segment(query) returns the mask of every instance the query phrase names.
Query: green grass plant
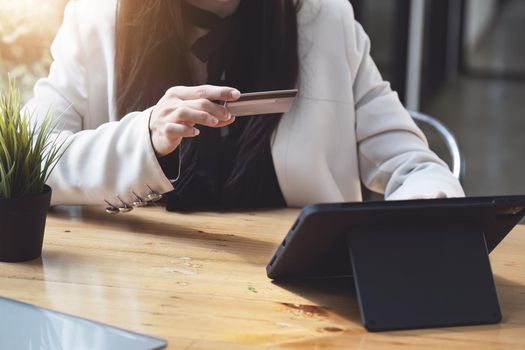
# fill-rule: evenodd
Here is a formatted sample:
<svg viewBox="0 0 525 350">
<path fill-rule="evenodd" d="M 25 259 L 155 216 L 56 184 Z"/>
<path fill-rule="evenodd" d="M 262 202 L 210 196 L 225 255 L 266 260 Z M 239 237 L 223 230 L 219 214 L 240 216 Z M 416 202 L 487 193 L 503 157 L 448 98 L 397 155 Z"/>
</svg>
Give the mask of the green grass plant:
<svg viewBox="0 0 525 350">
<path fill-rule="evenodd" d="M 64 151 L 64 142 L 58 142 L 53 133 L 56 124 L 49 111 L 39 123 L 31 123 L 32 114 L 26 111 L 21 112 L 20 93 L 13 80 L 9 79 L 8 88 L 0 93 L 0 198 L 9 199 L 42 194 L 46 181 L 62 155 Z"/>
</svg>

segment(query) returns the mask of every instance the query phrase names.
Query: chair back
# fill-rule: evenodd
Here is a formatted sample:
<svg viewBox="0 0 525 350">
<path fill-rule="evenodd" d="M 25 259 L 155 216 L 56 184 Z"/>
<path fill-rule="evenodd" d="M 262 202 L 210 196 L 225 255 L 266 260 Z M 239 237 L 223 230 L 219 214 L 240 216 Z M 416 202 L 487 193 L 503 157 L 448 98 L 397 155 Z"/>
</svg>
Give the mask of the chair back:
<svg viewBox="0 0 525 350">
<path fill-rule="evenodd" d="M 465 173 L 465 162 L 456 139 L 450 130 L 441 122 L 432 116 L 422 113 L 414 111 L 409 111 L 410 115 L 425 134 L 429 141 L 430 148 L 448 163 L 454 176 L 461 182 L 463 181 Z"/>
</svg>

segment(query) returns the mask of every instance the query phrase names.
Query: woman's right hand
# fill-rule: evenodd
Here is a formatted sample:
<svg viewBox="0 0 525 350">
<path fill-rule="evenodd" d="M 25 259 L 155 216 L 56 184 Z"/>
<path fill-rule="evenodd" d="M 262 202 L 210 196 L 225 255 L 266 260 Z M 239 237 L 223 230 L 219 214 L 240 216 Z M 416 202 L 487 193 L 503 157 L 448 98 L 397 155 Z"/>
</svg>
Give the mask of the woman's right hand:
<svg viewBox="0 0 525 350">
<path fill-rule="evenodd" d="M 154 108 L 149 122 L 149 126 L 152 144 L 158 158 L 168 155 L 174 151 L 181 142 L 183 137 L 196 137 L 200 131 L 194 126 L 197 124 L 212 127 L 221 127 L 231 124 L 235 119 L 225 107 L 211 101 L 213 100 L 228 101 L 236 101 L 240 96 L 240 92 L 233 88 L 208 85 L 201 85 L 192 87 L 180 86 L 170 87 Z"/>
</svg>

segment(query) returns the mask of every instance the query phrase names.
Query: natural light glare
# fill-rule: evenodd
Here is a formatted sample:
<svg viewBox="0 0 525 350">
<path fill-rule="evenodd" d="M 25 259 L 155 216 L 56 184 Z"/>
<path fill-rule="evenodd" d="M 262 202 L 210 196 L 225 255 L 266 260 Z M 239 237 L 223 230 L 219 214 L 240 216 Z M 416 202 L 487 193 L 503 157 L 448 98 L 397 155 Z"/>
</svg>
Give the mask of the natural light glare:
<svg viewBox="0 0 525 350">
<path fill-rule="evenodd" d="M 0 0 L 0 33 L 3 43 L 12 43 L 22 36 L 34 33 L 42 34 L 42 32 L 56 31 L 56 27 L 60 18 L 63 8 L 64 1 L 54 0 Z"/>
<path fill-rule="evenodd" d="M 6 85 L 8 75 L 15 79 L 21 89 L 24 100 L 30 95 L 31 87 L 38 78 L 47 75 L 48 68 L 51 61 L 49 54 L 49 48 L 61 22 L 64 8 L 68 0 L 0 0 L 0 89 Z"/>
</svg>

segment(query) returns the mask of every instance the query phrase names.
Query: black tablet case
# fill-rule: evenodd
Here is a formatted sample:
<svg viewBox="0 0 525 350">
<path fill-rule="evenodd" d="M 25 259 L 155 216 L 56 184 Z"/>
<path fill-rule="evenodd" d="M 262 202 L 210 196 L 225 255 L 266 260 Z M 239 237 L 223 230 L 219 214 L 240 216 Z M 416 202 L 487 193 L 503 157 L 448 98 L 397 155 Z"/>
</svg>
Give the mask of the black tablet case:
<svg viewBox="0 0 525 350">
<path fill-rule="evenodd" d="M 495 247 L 525 214 L 525 196 L 492 197 L 389 202 L 325 204 L 305 208 L 267 267 L 268 277 L 279 280 L 309 276 L 338 275 L 353 274 L 362 320 L 366 328 L 373 331 L 494 323 L 501 321 L 501 314 L 488 257 L 488 253 Z"/>
</svg>

